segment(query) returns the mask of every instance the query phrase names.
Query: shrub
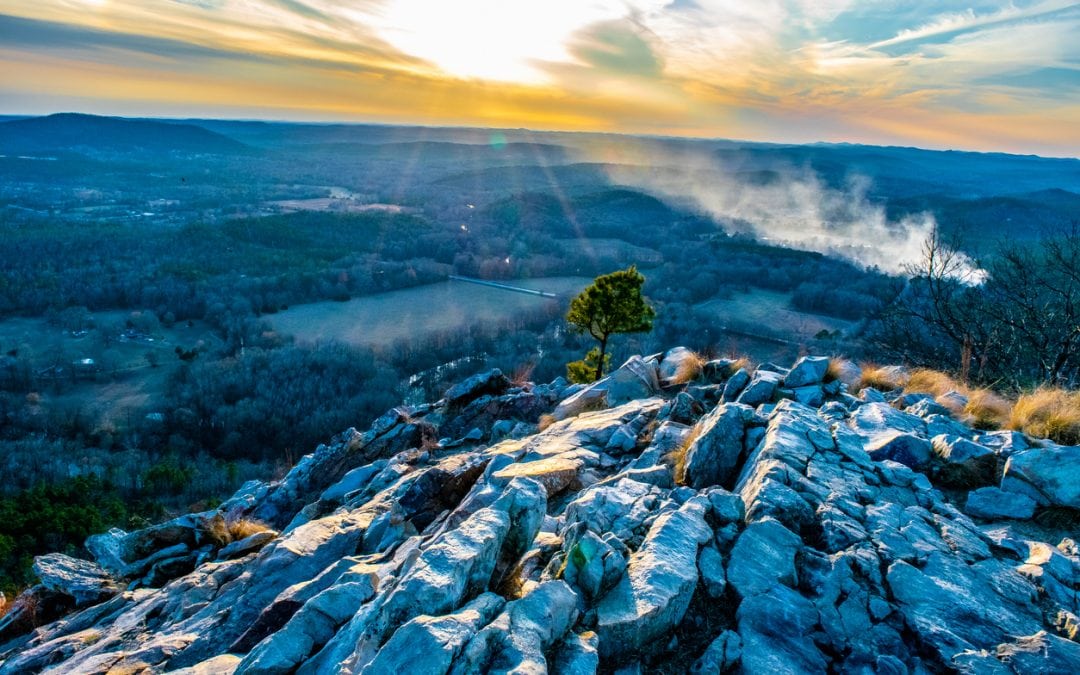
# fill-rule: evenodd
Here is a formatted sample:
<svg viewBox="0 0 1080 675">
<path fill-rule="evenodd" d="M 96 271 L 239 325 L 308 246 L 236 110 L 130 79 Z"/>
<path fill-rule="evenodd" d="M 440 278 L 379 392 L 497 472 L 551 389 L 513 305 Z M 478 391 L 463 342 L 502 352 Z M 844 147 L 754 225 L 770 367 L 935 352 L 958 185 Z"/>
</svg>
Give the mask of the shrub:
<svg viewBox="0 0 1080 675">
<path fill-rule="evenodd" d="M 1070 391 L 1058 388 L 1042 387 L 1031 393 L 1020 396 L 1013 408 L 1008 419 L 1008 427 L 1039 438 L 1046 438 L 1065 445 L 1080 445 L 1080 391 Z"/>
</svg>

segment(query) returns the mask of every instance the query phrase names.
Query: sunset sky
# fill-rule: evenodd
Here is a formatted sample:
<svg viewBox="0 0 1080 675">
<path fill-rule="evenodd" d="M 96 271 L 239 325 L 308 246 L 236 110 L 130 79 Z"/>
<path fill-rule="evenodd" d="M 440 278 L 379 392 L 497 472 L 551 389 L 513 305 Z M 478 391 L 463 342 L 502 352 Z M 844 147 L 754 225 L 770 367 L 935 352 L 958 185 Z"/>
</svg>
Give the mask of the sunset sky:
<svg viewBox="0 0 1080 675">
<path fill-rule="evenodd" d="M 1003 2 L 795 0 L 542 0 L 0 0 L 0 112 L 14 115 L 74 111 L 131 116 L 250 118 L 522 127 L 701 136 L 784 142 L 843 141 L 1076 156 L 1080 153 L 1080 2 L 1045 0 Z"/>
</svg>

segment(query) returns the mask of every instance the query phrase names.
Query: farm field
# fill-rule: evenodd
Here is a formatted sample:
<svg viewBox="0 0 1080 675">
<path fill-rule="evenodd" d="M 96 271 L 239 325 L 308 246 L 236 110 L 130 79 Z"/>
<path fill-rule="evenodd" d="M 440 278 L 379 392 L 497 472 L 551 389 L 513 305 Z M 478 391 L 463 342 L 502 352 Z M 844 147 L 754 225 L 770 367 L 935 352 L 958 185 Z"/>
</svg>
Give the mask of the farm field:
<svg viewBox="0 0 1080 675">
<path fill-rule="evenodd" d="M 293 306 L 276 314 L 262 317 L 279 333 L 291 335 L 299 342 L 316 342 L 334 340 L 358 346 L 386 346 L 403 339 L 413 339 L 481 323 L 502 321 L 546 303 L 565 301 L 551 299 L 458 281 L 449 281 L 357 298 L 344 302 L 327 301 Z M 504 282 L 512 285 L 555 293 L 564 298 L 571 297 L 593 281 L 586 277 L 547 277 Z"/>
<path fill-rule="evenodd" d="M 757 289 L 746 293 L 736 293 L 730 298 L 717 298 L 700 303 L 698 307 L 727 318 L 726 327 L 734 331 L 748 331 L 761 332 L 762 328 L 769 329 L 771 337 L 797 341 L 811 338 L 821 330 L 849 332 L 852 322 L 832 317 L 798 311 L 790 307 L 791 294 Z"/>
</svg>

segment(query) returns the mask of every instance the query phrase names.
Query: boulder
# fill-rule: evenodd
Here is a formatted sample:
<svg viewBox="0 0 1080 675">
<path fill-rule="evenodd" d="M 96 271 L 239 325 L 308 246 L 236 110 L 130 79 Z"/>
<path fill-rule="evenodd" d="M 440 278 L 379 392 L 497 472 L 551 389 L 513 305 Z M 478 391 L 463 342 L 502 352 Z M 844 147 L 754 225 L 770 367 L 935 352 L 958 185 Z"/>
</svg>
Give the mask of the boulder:
<svg viewBox="0 0 1080 675">
<path fill-rule="evenodd" d="M 752 412 L 737 404 L 725 404 L 717 407 L 700 420 L 696 429 L 698 434 L 686 450 L 681 480 L 692 488 L 699 489 L 714 485 L 730 487 L 736 477 L 739 460 L 743 450 L 744 420 Z"/>
<path fill-rule="evenodd" d="M 485 592 L 452 614 L 440 616 L 423 615 L 410 620 L 395 631 L 391 637 L 380 649 L 376 657 L 360 672 L 364 675 L 389 674 L 442 675 L 448 672 L 454 661 L 480 628 L 486 625 L 503 609 L 504 602 L 500 596 Z"/>
<path fill-rule="evenodd" d="M 658 367 L 658 376 L 661 383 L 668 384 L 679 378 L 683 383 L 696 378 L 701 368 L 701 358 L 691 350 L 680 346 L 672 349 L 665 353 Z"/>
<path fill-rule="evenodd" d="M 731 671 L 740 660 L 742 649 L 742 641 L 737 633 L 727 629 L 714 639 L 706 650 L 695 662 L 689 671 L 695 675 L 717 675 Z"/>
<path fill-rule="evenodd" d="M 449 672 L 454 675 L 466 675 L 479 672 L 504 673 L 542 673 L 548 670 L 547 654 L 552 646 L 567 634 L 579 616 L 576 595 L 564 581 L 550 581 L 541 584 L 523 597 L 507 604 L 502 613 L 475 635 L 465 647 Z"/>
<path fill-rule="evenodd" d="M 649 397 L 659 393 L 660 387 L 655 366 L 648 363 L 635 355 L 615 371 L 575 393 L 558 404 L 552 414 L 556 420 L 563 420 L 587 411 L 617 406 L 632 400 Z"/>
<path fill-rule="evenodd" d="M 460 407 L 483 395 L 500 395 L 510 387 L 510 381 L 498 368 L 474 375 L 456 384 L 448 389 L 444 395 L 444 400 L 448 407 Z"/>
<path fill-rule="evenodd" d="M 1080 446 L 1050 446 L 1020 451 L 1010 456 L 1005 465 L 1001 485 L 1002 490 L 1028 495 L 1040 505 L 1059 506 L 1080 509 Z"/>
<path fill-rule="evenodd" d="M 750 524 L 739 536 L 731 552 L 727 570 L 727 579 L 741 598 L 746 598 L 761 594 L 778 585 L 796 586 L 798 579 L 795 563 L 795 558 L 803 542 L 797 536 L 774 519 L 766 518 Z"/>
<path fill-rule="evenodd" d="M 947 485 L 986 485 L 996 482 L 997 474 L 997 457 L 993 450 L 965 438 L 942 433 L 932 439 L 933 450 L 940 464 L 937 473 L 937 479 Z"/>
<path fill-rule="evenodd" d="M 690 603 L 698 578 L 696 565 L 699 547 L 711 537 L 712 533 L 705 521 L 706 505 L 698 498 L 692 498 L 675 511 L 662 514 L 655 521 L 638 551 L 631 556 L 627 573 L 613 590 L 602 599 L 597 608 L 597 632 L 600 637 L 600 650 L 602 658 L 620 661 L 630 655 L 643 652 L 656 647 L 654 641 L 669 631 L 680 622 Z"/>
<path fill-rule="evenodd" d="M 865 448 L 871 459 L 878 461 L 894 461 L 916 470 L 921 469 L 928 464 L 934 450 L 930 442 L 914 434 L 906 433 L 881 434 L 867 441 Z"/>
<path fill-rule="evenodd" d="M 753 407 L 763 403 L 767 403 L 771 401 L 779 386 L 783 376 L 776 372 L 758 369 L 751 380 L 738 396 L 737 402 Z"/>
<path fill-rule="evenodd" d="M 732 376 L 736 369 L 737 361 L 730 359 L 713 359 L 705 363 L 702 369 L 702 374 L 706 381 L 714 384 L 718 384 L 722 383 Z"/>
<path fill-rule="evenodd" d="M 1016 519 L 1028 519 L 1033 516 L 1036 508 L 1036 501 L 1024 493 L 1009 492 L 993 486 L 982 488 L 969 492 L 964 509 L 967 514 L 981 519 L 994 520 L 1003 518 Z"/>
<path fill-rule="evenodd" d="M 729 378 L 722 393 L 722 400 L 728 402 L 736 400 L 739 395 L 743 390 L 751 381 L 751 376 L 744 368 L 740 368 Z"/>
<path fill-rule="evenodd" d="M 117 582 L 97 564 L 58 553 L 35 557 L 32 570 L 45 588 L 53 592 L 73 598 L 76 606 L 86 606 L 104 601 L 120 592 Z"/>
<path fill-rule="evenodd" d="M 823 382 L 829 363 L 829 358 L 816 356 L 805 356 L 798 360 L 784 378 L 784 386 L 788 388 L 796 388 L 819 384 Z"/>
<path fill-rule="evenodd" d="M 587 602 L 591 602 L 601 597 L 618 583 L 623 576 L 627 566 L 626 560 L 622 553 L 596 534 L 586 529 L 583 523 L 576 523 L 568 529 L 563 541 L 564 563 L 558 575 L 580 593 Z"/>
</svg>

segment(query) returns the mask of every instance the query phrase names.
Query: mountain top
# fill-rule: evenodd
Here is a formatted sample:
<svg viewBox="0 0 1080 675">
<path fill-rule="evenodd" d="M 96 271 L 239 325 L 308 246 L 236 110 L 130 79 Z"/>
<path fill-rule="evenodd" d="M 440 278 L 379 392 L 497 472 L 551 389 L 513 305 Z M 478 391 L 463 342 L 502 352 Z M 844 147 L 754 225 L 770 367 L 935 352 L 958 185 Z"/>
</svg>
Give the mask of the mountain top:
<svg viewBox="0 0 1080 675">
<path fill-rule="evenodd" d="M 703 361 L 687 349 L 634 358 L 594 385 L 513 383 L 496 369 L 460 382 L 437 403 L 393 409 L 363 433 L 352 428 L 304 458 L 279 482 L 247 484 L 219 507 L 131 533 L 113 529 L 86 542 L 96 562 L 51 553 L 34 563 L 42 582 L 21 596 L 0 623 L 0 673 L 61 672 L 311 673 L 634 672 L 1080 672 L 1080 550 L 1073 539 L 1080 503 L 1080 448 L 1032 439 L 1014 431 L 977 431 L 951 416 L 955 396 L 866 389 L 853 396 L 859 368 L 846 362 L 806 356 L 789 368 L 764 363 L 752 372 L 733 360 Z"/>
<path fill-rule="evenodd" d="M 65 151 L 181 153 L 186 154 L 231 154 L 249 150 L 246 145 L 225 136 L 192 124 L 98 116 L 75 113 L 59 113 L 47 116 L 0 122 L 0 153 Z"/>
</svg>

